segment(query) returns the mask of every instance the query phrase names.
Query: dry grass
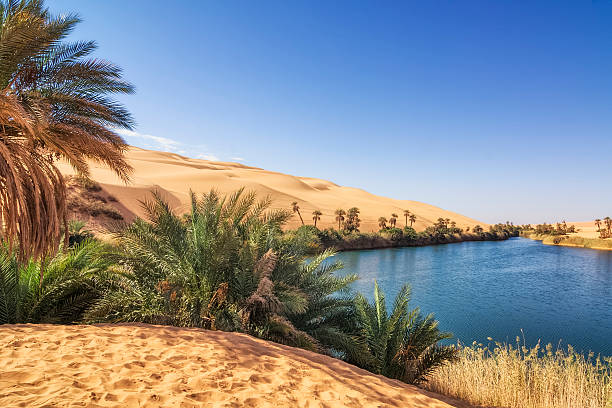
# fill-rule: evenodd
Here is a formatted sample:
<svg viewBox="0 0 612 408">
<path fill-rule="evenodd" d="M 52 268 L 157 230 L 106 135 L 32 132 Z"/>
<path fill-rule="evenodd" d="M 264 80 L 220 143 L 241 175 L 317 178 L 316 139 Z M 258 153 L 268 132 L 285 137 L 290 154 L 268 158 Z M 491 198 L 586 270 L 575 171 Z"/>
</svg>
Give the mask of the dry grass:
<svg viewBox="0 0 612 408">
<path fill-rule="evenodd" d="M 523 236 L 530 239 L 542 241 L 543 244 L 585 248 L 607 250 L 612 250 L 612 239 L 582 237 L 578 235 L 541 235 L 533 233 L 529 233 L 521 236 Z"/>
<path fill-rule="evenodd" d="M 550 344 L 542 351 L 539 345 L 531 349 L 521 347 L 517 338 L 516 346 L 498 343 L 491 346 L 485 346 L 475 343 L 470 347 L 461 347 L 460 359 L 437 370 L 426 385 L 429 390 L 464 400 L 472 404 L 487 406 L 514 408 L 612 408 L 612 358 L 602 359 L 590 355 L 586 357 L 577 353 L 569 346 L 567 350 L 554 350 Z"/>
<path fill-rule="evenodd" d="M 585 248 L 600 249 L 612 249 L 612 239 L 592 238 L 588 238 L 577 236 L 572 236 L 566 237 L 559 237 L 555 239 L 554 237 L 548 237 L 544 238 L 542 242 L 545 244 L 559 245 L 566 246 L 573 246 Z"/>
</svg>

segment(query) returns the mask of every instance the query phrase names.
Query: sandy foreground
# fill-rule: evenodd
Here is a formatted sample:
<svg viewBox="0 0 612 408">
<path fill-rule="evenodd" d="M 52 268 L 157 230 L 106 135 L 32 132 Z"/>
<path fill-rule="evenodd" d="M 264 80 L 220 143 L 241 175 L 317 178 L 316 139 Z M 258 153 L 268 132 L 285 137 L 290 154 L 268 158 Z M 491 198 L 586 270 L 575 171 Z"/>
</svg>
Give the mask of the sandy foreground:
<svg viewBox="0 0 612 408">
<path fill-rule="evenodd" d="M 137 324 L 127 325 L 67 326 L 55 325 L 0 325 L 0 407 L 266 407 L 398 407 L 431 408 L 468 407 L 448 399 L 448 404 L 434 397 L 441 397 L 400 382 L 375 375 L 330 357 L 257 339 L 243 334 Z"/>
<path fill-rule="evenodd" d="M 129 221 L 136 216 L 144 216 L 139 200 L 148 198 L 152 189 L 160 191 L 177 211 L 186 212 L 189 207 L 189 189 L 199 193 L 208 192 L 213 188 L 222 193 L 230 193 L 242 187 L 255 191 L 262 197 L 269 195 L 274 201 L 274 207 L 289 209 L 292 202 L 297 201 L 305 224 L 313 224 L 312 212 L 319 209 L 323 214 L 317 225 L 324 228 L 336 225 L 334 211 L 339 208 L 346 210 L 351 207 L 358 207 L 361 211 L 361 231 L 379 231 L 378 218 L 382 216 L 389 218 L 393 212 L 399 216 L 397 225 L 402 228 L 405 224 L 404 210 L 409 210 L 418 217 L 414 227 L 419 231 L 432 224 L 439 218 L 450 218 L 460 227 L 480 225 L 486 228 L 486 224 L 459 214 L 417 201 L 394 199 L 375 195 L 357 188 L 340 186 L 330 181 L 305 177 L 298 177 L 247 166 L 239 163 L 219 162 L 188 158 L 172 153 L 153 151 L 132 147 L 125 155 L 134 169 L 131 183 L 126 185 L 109 170 L 98 164 L 91 163 L 91 177 L 100 183 L 106 192 L 117 198 L 122 215 Z M 59 167 L 65 175 L 73 174 L 71 167 L 60 162 Z M 288 225 L 292 228 L 302 225 L 296 214 Z M 401 196 L 409 196 L 411 191 L 404 191 Z"/>
</svg>

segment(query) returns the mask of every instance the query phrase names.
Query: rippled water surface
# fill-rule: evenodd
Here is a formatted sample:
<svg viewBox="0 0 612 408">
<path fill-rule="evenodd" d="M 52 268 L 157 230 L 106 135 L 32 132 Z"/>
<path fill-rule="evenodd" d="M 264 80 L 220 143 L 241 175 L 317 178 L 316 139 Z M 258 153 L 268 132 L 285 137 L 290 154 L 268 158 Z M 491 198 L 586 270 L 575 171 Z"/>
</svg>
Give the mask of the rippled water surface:
<svg viewBox="0 0 612 408">
<path fill-rule="evenodd" d="M 419 305 L 424 313 L 434 312 L 444 330 L 452 331 L 459 340 L 470 344 L 473 340 L 486 343 L 486 336 L 513 342 L 523 329 L 527 343 L 532 344 L 539 339 L 545 342 L 569 344 L 582 351 L 590 350 L 612 357 L 612 252 L 544 245 L 537 241 L 520 238 L 514 238 L 507 241 L 495 242 L 474 242 L 424 247 L 343 252 L 334 257 L 345 264 L 344 273 L 357 273 L 360 277 L 353 287 L 371 298 L 374 280 L 386 291 L 388 305 L 404 282 L 412 285 L 412 306 Z"/>
</svg>

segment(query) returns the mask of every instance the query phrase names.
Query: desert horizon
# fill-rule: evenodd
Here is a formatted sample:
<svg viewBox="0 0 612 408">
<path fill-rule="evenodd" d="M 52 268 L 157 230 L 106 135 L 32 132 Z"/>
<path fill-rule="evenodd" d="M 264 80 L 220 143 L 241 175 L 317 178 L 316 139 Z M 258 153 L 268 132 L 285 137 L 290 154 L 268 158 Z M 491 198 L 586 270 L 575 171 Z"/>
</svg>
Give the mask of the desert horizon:
<svg viewBox="0 0 612 408">
<path fill-rule="evenodd" d="M 450 218 L 461 228 L 479 225 L 487 229 L 489 224 L 428 204 L 411 200 L 402 200 L 374 195 L 357 187 L 339 186 L 332 181 L 289 175 L 249 166 L 235 162 L 220 162 L 186 157 L 175 153 L 149 150 L 131 146 L 126 153 L 126 159 L 133 168 L 132 180 L 126 183 L 110 170 L 102 165 L 90 162 L 91 178 L 102 185 L 105 191 L 118 199 L 118 208 L 127 221 L 132 221 L 135 216 L 144 216 L 141 201 L 151 199 L 151 191 L 159 191 L 169 202 L 176 211 L 183 213 L 188 211 L 190 204 L 189 190 L 199 194 L 206 193 L 213 189 L 223 194 L 227 194 L 241 188 L 253 191 L 261 198 L 268 196 L 273 200 L 273 208 L 290 209 L 292 202 L 297 201 L 305 224 L 313 224 L 312 212 L 319 209 L 323 214 L 317 224 L 323 228 L 338 227 L 334 212 L 339 208 L 346 210 L 353 206 L 360 208 L 361 230 L 365 232 L 375 232 L 379 230 L 378 220 L 380 216 L 390 217 L 394 213 L 398 214 L 398 225 L 405 225 L 404 210 L 408 210 L 417 217 L 413 225 L 418 232 L 435 223 L 438 218 Z M 75 175 L 73 168 L 68 163 L 59 163 L 58 167 L 66 175 Z M 302 224 L 297 214 L 287 222 L 287 228 L 296 228 Z"/>
</svg>

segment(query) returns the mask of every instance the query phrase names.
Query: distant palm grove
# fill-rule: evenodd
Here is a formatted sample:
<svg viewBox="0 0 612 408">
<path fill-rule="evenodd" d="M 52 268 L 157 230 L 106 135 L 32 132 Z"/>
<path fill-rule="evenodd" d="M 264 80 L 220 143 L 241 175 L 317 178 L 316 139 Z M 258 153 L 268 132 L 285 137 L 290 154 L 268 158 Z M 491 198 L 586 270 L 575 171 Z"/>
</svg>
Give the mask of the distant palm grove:
<svg viewBox="0 0 612 408">
<path fill-rule="evenodd" d="M 400 221 L 400 216 L 396 213 L 391 213 L 389 217 L 382 216 L 378 218 L 379 231 L 375 233 L 362 233 L 359 228 L 361 224 L 360 211 L 358 207 L 352 207 L 346 210 L 340 208 L 334 211 L 334 214 L 324 214 L 319 210 L 312 211 L 313 225 L 306 225 L 301 217 L 299 203 L 294 201 L 291 205 L 292 211 L 299 216 L 303 228 L 312 229 L 312 233 L 317 237 L 316 246 L 323 248 L 333 248 L 337 250 L 366 249 L 393 247 L 431 245 L 442 244 L 465 241 L 501 240 L 520 235 L 521 228 L 510 223 L 491 225 L 486 232 L 481 225 L 476 225 L 470 230 L 469 226 L 462 228 L 458 227 L 456 222 L 446 218 L 438 218 L 434 224 L 426 227 L 424 231 L 417 232 L 413 226 L 417 220 L 417 216 L 407 209 L 401 211 L 404 220 Z M 334 217 L 334 228 L 319 229 L 316 224 L 321 220 L 322 216 Z M 403 221 L 404 225 L 397 225 Z"/>
</svg>

